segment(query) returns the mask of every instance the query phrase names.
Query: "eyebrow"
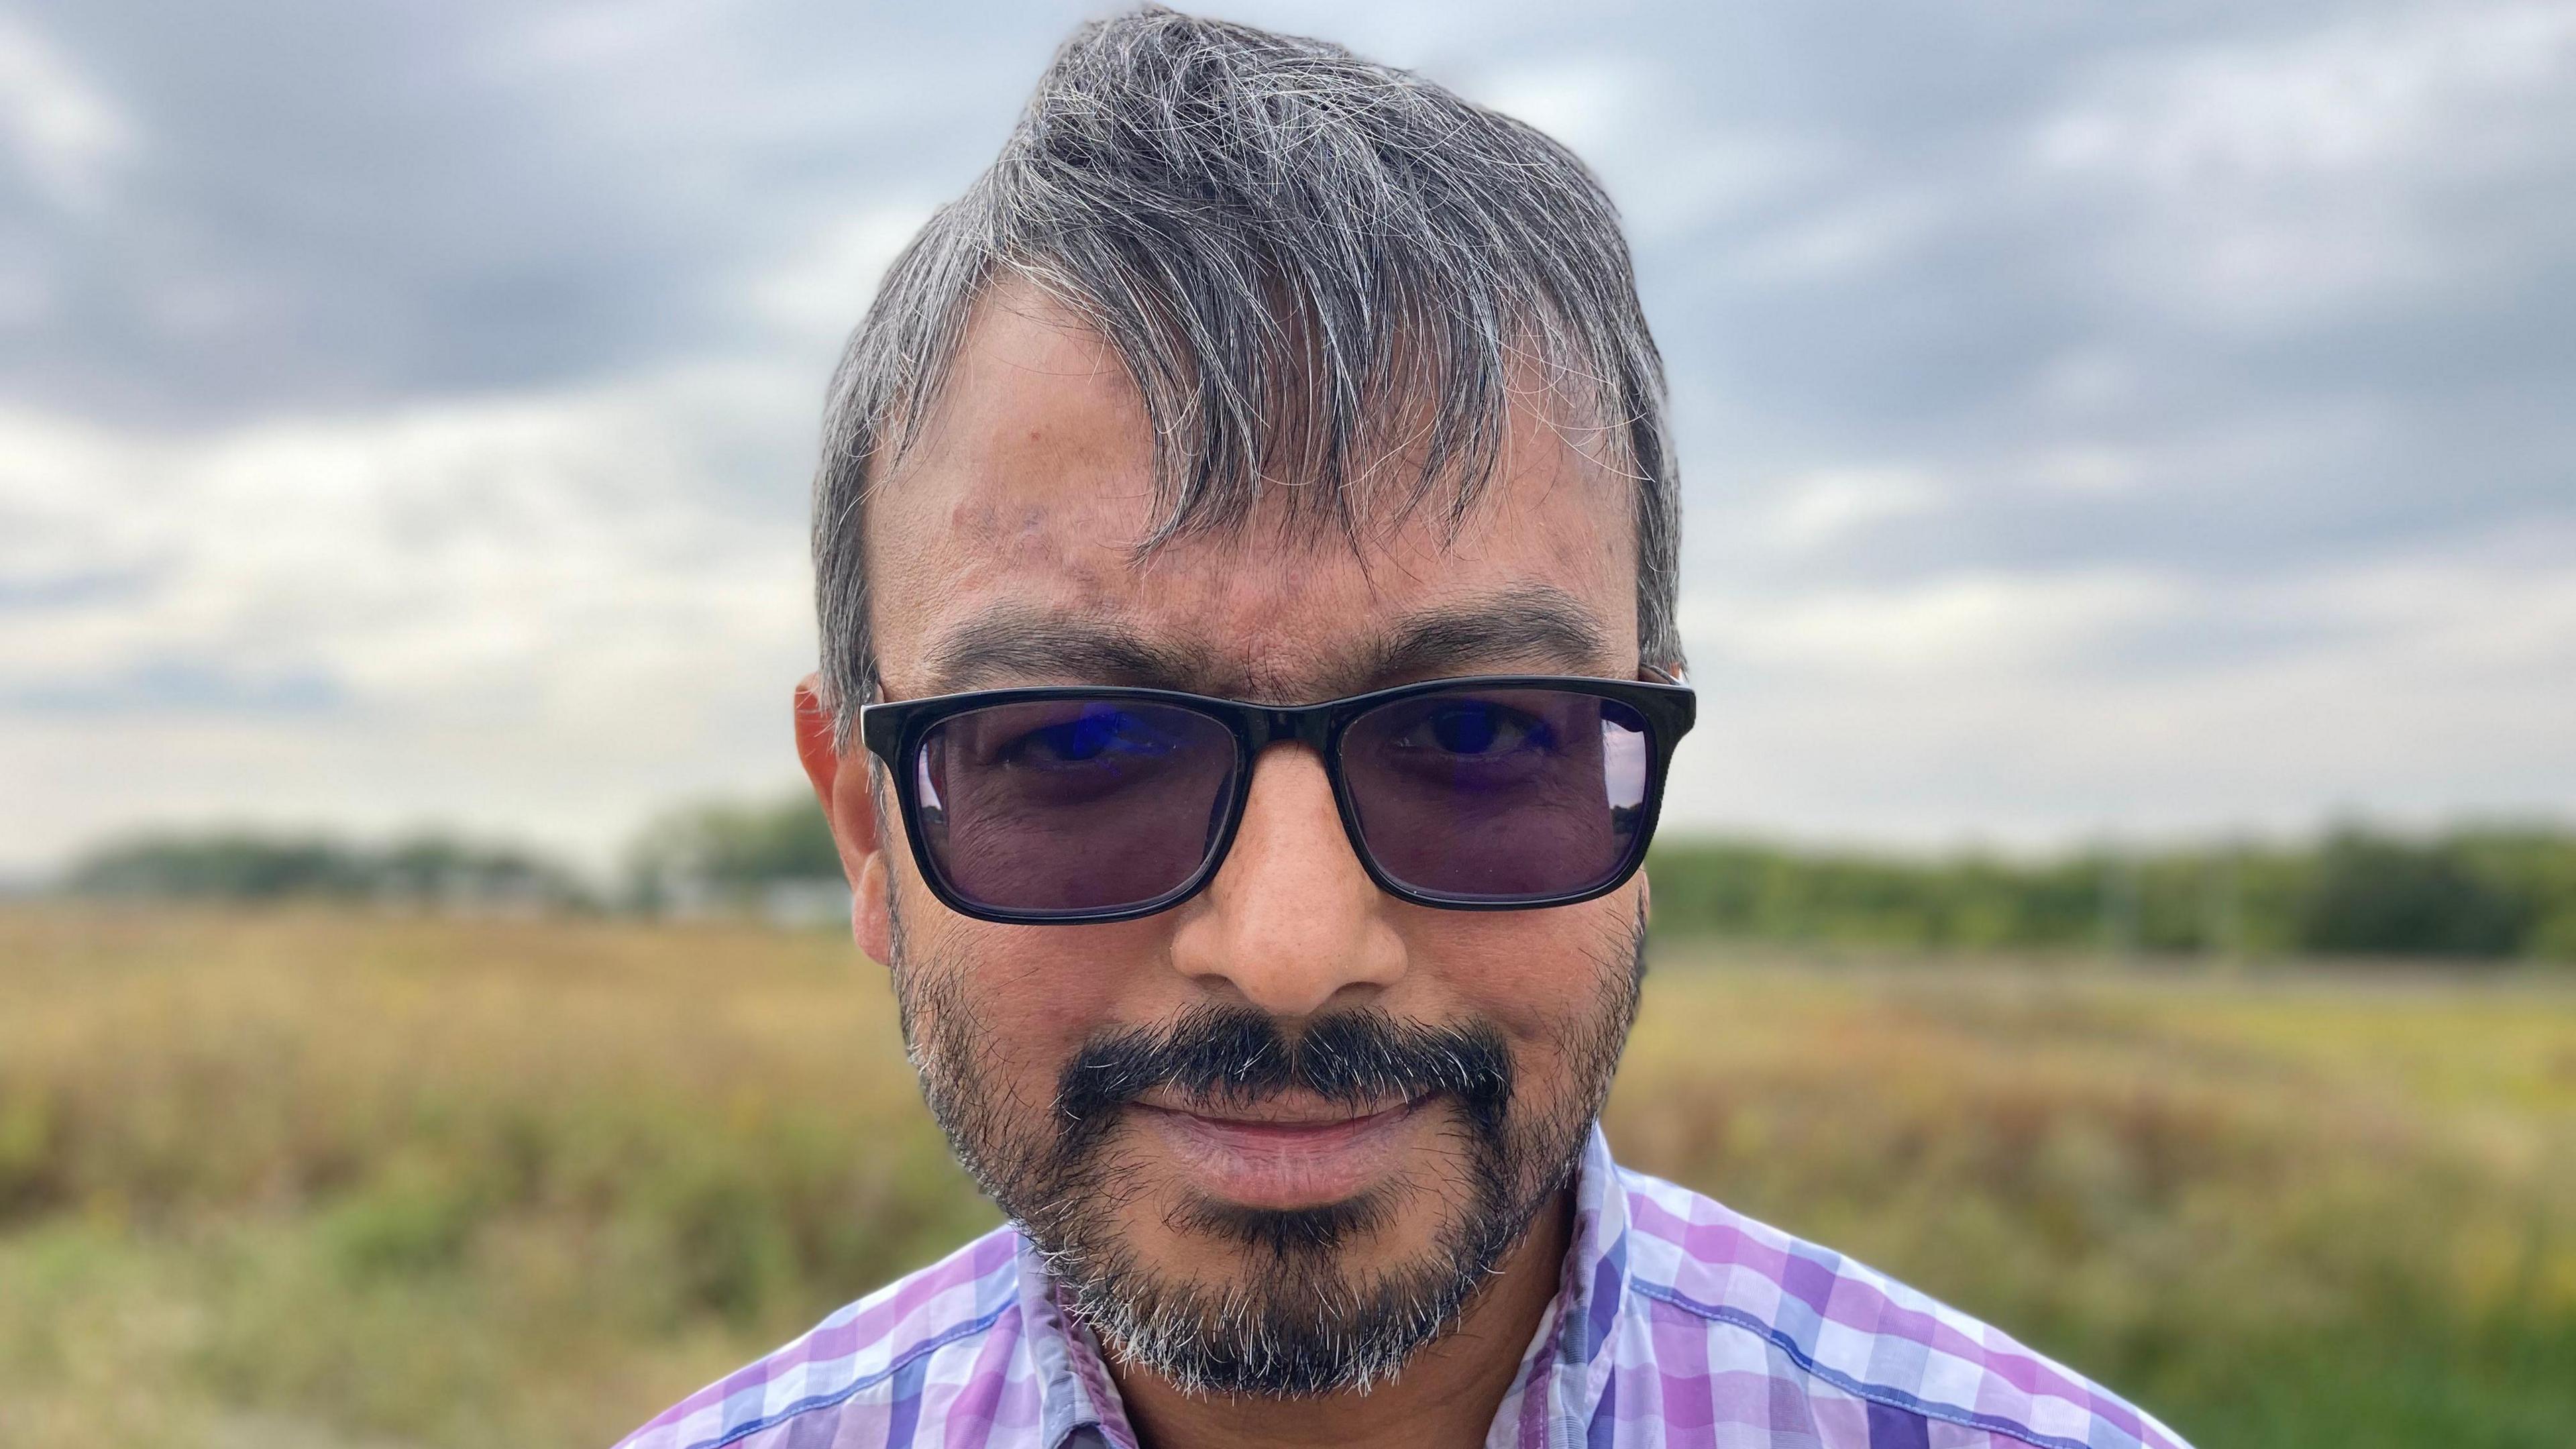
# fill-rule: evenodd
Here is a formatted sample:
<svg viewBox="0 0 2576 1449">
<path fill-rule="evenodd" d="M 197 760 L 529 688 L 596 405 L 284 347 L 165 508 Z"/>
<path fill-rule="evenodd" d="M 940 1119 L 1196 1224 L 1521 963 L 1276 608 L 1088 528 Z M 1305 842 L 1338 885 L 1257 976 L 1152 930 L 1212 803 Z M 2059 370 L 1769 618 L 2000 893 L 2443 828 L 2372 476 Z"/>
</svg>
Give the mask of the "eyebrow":
<svg viewBox="0 0 2576 1449">
<path fill-rule="evenodd" d="M 933 645 L 926 661 L 932 694 L 1043 680 L 1172 688 L 1182 688 L 1211 674 L 1213 661 L 1200 651 L 1163 644 L 1115 620 L 1036 610 L 1023 605 L 1005 605 L 966 622 Z"/>
<path fill-rule="evenodd" d="M 934 694 L 1039 682 L 1155 687 L 1219 694 L 1233 684 L 1215 652 L 1196 645 L 1165 642 L 1113 617 L 1090 617 L 1007 604 L 963 623 L 932 645 L 926 658 L 927 692 Z M 1605 629 L 1574 596 L 1552 585 L 1528 584 L 1403 615 L 1360 646 L 1321 686 L 1343 694 L 1448 674 L 1502 671 L 1506 665 L 1534 666 L 1537 672 L 1581 673 L 1604 665 L 1608 647 Z"/>
<path fill-rule="evenodd" d="M 1524 660 L 1576 673 L 1601 665 L 1608 646 L 1604 631 L 1591 612 L 1569 593 L 1549 584 L 1527 584 L 1462 602 L 1429 609 L 1398 619 L 1368 650 L 1353 682 L 1362 688 L 1457 672 L 1460 665 L 1481 666 Z"/>
</svg>

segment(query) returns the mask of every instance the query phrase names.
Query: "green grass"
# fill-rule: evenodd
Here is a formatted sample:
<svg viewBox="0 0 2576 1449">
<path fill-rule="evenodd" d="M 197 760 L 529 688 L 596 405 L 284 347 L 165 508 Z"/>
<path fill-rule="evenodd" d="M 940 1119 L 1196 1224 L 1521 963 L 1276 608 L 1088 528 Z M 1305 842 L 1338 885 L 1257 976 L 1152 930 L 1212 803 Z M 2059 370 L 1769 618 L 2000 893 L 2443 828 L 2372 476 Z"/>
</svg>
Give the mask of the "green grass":
<svg viewBox="0 0 2576 1449">
<path fill-rule="evenodd" d="M 21 907 L 0 913 L 0 1446 L 603 1445 L 664 1404 L 994 1220 L 948 1159 L 901 1059 L 882 976 L 829 936 L 589 922 L 467 922 L 323 912 L 125 914 Z M 2208 1448 L 2576 1445 L 2576 994 L 2565 983 L 2296 973 L 2230 979 L 1921 963 L 1824 966 L 1663 949 L 1608 1125 L 1622 1156 L 1909 1279 L 2127 1391 Z"/>
</svg>

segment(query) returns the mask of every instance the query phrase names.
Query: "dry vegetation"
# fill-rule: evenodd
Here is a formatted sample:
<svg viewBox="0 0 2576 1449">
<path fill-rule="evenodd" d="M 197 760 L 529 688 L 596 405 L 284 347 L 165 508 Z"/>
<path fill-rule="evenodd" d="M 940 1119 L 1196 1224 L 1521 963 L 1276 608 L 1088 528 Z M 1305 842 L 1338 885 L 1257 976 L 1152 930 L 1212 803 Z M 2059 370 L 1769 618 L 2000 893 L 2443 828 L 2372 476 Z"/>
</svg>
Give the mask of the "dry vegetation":
<svg viewBox="0 0 2576 1449">
<path fill-rule="evenodd" d="M 990 1221 L 918 1106 L 879 978 L 830 936 L 621 924 L 464 922 L 356 914 L 106 913 L 49 907 L 0 911 L 0 1446 L 603 1445 L 662 1404 Z M 2124 1388 L 2211 1449 L 2269 1446 L 2576 1446 L 2576 994 L 2562 983 L 2278 975 L 2247 979 L 1707 960 L 1680 947 L 1663 953 L 1609 1126 L 1624 1156 L 1916 1281 Z"/>
</svg>

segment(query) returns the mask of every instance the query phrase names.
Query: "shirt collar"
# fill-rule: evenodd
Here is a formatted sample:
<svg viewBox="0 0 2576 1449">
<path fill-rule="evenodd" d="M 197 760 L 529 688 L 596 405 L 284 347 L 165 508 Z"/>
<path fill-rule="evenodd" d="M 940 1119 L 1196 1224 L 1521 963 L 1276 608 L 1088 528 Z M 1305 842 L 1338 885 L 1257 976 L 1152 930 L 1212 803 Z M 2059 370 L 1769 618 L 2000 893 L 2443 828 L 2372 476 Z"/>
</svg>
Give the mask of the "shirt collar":
<svg viewBox="0 0 2576 1449">
<path fill-rule="evenodd" d="M 1089 1330 L 1064 1311 L 1058 1289 L 1045 1268 L 1043 1257 L 1024 1235 L 1018 1237 L 1018 1296 L 1026 1327 L 1025 1339 L 1039 1387 L 1041 1442 L 1048 1449 L 1061 1449 L 1078 1432 L 1089 1428 L 1118 1449 L 1135 1449 L 1136 1439 Z"/>
<path fill-rule="evenodd" d="M 1590 1421 L 1603 1409 L 1617 1355 L 1612 1349 L 1628 1299 L 1629 1222 L 1626 1195 L 1602 1131 L 1596 1123 L 1589 1136 L 1575 1176 L 1574 1220 L 1554 1299 L 1525 1355 L 1513 1389 L 1505 1400 L 1489 1443 L 1543 1445 L 1587 1443 Z"/>
<path fill-rule="evenodd" d="M 1602 1130 L 1593 1126 L 1576 1170 L 1573 1227 L 1554 1299 L 1523 1359 L 1522 1369 L 1499 1417 L 1522 1427 L 1507 1443 L 1582 1443 L 1586 1426 L 1601 1407 L 1616 1355 L 1610 1351 L 1628 1294 L 1629 1223 L 1626 1196 Z M 1019 1298 L 1028 1328 L 1027 1341 L 1040 1386 L 1041 1442 L 1049 1449 L 1060 1449 L 1075 1432 L 1090 1427 L 1116 1449 L 1134 1449 L 1136 1439 L 1089 1330 L 1066 1313 L 1040 1253 L 1022 1236 L 1018 1251 Z"/>
</svg>

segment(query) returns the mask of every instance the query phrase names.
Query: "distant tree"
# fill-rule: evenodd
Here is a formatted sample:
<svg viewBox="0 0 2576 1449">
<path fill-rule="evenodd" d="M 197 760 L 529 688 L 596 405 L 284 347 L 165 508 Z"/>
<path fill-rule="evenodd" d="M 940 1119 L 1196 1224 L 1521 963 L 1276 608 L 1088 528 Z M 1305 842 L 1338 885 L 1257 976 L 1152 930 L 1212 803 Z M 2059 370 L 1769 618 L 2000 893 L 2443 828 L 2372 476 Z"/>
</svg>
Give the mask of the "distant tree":
<svg viewBox="0 0 2576 1449">
<path fill-rule="evenodd" d="M 420 836 L 388 847 L 372 848 L 319 836 L 286 836 L 234 830 L 194 834 L 150 834 L 112 843 L 80 859 L 64 877 L 63 889 L 78 895 L 115 898 L 257 902 L 297 899 L 359 900 L 428 905 L 500 905 L 563 909 L 590 904 L 590 893 L 571 869 L 524 849 L 473 844 L 440 836 Z"/>
<path fill-rule="evenodd" d="M 372 857 L 375 880 L 373 893 L 379 898 L 435 903 L 512 903 L 552 907 L 592 905 L 592 892 L 567 867 L 533 852 L 516 847 L 477 845 L 434 834 L 406 838 Z"/>
<path fill-rule="evenodd" d="M 777 886 L 840 880 L 840 860 L 826 820 L 813 798 L 801 791 L 764 804 L 707 803 L 669 812 L 646 827 L 628 853 L 629 896 L 646 910 L 710 904 L 736 908 L 754 907 Z"/>
<path fill-rule="evenodd" d="M 2539 825 L 2463 831 L 2449 838 L 2464 867 L 2495 889 L 2520 902 L 2532 922 L 2521 947 L 2524 955 L 2546 960 L 2576 962 L 2576 834 Z"/>
<path fill-rule="evenodd" d="M 365 894 L 372 874 L 367 862 L 346 846 L 317 837 L 281 838 L 242 831 L 192 836 L 146 835 L 113 843 L 80 860 L 67 875 L 66 887 L 82 895 L 192 899 L 271 900 L 296 896 L 351 897 Z"/>
<path fill-rule="evenodd" d="M 2303 912 L 2301 942 L 2309 950 L 2325 954 L 2467 957 L 2500 957 L 2517 953 L 2535 920 L 2532 904 L 2469 869 L 2456 842 L 2416 844 L 2346 828 L 2329 837 L 2321 852 L 2315 884 Z"/>
</svg>

